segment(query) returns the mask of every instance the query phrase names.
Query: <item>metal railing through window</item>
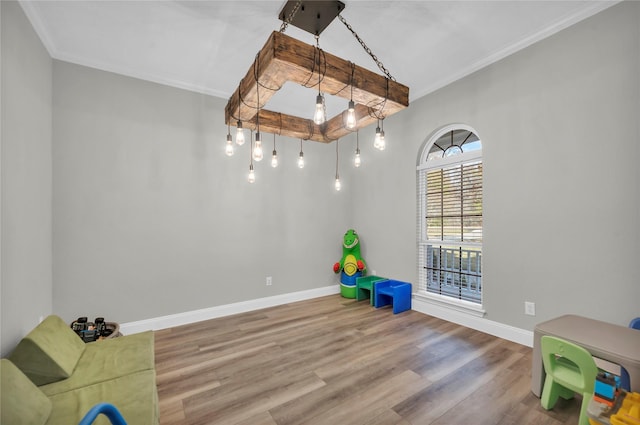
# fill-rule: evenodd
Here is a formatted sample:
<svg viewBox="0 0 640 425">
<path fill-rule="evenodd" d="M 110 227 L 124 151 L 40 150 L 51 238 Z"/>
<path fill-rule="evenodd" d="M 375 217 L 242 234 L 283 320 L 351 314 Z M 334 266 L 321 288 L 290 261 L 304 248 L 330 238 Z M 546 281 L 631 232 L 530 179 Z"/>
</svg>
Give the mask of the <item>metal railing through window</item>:
<svg viewBox="0 0 640 425">
<path fill-rule="evenodd" d="M 467 248 L 460 246 L 427 245 L 425 254 L 426 286 L 426 291 L 476 303 L 482 303 L 482 253 L 481 248 Z"/>
</svg>

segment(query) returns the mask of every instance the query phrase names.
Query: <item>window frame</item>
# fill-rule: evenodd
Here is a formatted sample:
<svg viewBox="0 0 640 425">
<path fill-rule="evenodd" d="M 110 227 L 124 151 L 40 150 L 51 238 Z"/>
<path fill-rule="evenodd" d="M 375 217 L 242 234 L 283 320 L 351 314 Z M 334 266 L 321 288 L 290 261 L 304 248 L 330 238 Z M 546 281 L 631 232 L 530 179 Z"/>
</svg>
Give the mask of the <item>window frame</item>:
<svg viewBox="0 0 640 425">
<path fill-rule="evenodd" d="M 453 130 L 463 130 L 473 132 L 481 141 L 481 138 L 476 130 L 466 124 L 452 124 L 441 128 L 433 133 L 424 143 L 421 151 L 416 169 L 417 230 L 417 241 L 418 289 L 414 296 L 424 301 L 449 309 L 480 317 L 485 316 L 484 303 L 484 290 L 482 290 L 480 303 L 460 299 L 427 291 L 426 251 L 428 245 L 434 245 L 435 240 L 427 240 L 426 211 L 426 175 L 429 170 L 446 168 L 471 162 L 480 161 L 484 165 L 482 154 L 482 149 L 465 152 L 435 160 L 427 161 L 429 152 L 436 141 Z M 480 248 L 482 253 L 482 242 L 441 241 L 442 245 Z M 484 259 L 481 258 L 481 266 L 483 270 Z M 484 186 L 484 171 L 483 173 L 483 188 Z"/>
</svg>

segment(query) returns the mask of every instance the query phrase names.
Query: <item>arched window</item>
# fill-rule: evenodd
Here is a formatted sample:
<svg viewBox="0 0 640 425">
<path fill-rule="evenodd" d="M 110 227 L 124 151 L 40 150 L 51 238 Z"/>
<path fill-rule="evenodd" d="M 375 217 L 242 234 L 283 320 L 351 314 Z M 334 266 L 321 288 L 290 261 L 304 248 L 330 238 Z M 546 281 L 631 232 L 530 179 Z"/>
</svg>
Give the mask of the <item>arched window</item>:
<svg viewBox="0 0 640 425">
<path fill-rule="evenodd" d="M 483 179 L 482 144 L 475 130 L 463 124 L 448 125 L 435 132 L 426 142 L 420 155 L 417 168 L 417 182 L 419 275 L 418 295 L 435 302 L 442 303 L 482 314 L 482 275 Z"/>
</svg>

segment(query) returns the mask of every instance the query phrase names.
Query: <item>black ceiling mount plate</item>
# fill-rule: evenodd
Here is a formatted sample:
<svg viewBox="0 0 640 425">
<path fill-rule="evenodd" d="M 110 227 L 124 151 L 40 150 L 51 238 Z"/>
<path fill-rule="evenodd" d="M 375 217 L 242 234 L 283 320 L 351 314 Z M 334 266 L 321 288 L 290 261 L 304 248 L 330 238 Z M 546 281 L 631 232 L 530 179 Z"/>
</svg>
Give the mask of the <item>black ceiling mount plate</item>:
<svg viewBox="0 0 640 425">
<path fill-rule="evenodd" d="M 317 36 L 332 22 L 345 7 L 345 4 L 340 1 L 302 1 L 298 9 L 291 20 L 290 24 Z M 299 0 L 288 0 L 278 16 L 281 21 L 286 21 Z"/>
</svg>

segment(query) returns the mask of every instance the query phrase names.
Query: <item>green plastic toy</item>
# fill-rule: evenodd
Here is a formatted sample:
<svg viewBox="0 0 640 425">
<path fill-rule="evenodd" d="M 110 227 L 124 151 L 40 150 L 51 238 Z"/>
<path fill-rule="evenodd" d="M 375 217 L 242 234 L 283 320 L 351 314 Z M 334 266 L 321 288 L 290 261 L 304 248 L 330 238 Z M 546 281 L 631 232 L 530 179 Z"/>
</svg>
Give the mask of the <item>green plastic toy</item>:
<svg viewBox="0 0 640 425">
<path fill-rule="evenodd" d="M 356 278 L 366 274 L 366 265 L 361 256 L 359 238 L 355 230 L 349 228 L 343 238 L 343 244 L 342 257 L 340 261 L 334 264 L 333 269 L 335 273 L 341 273 L 341 295 L 346 298 L 356 298 Z"/>
</svg>

